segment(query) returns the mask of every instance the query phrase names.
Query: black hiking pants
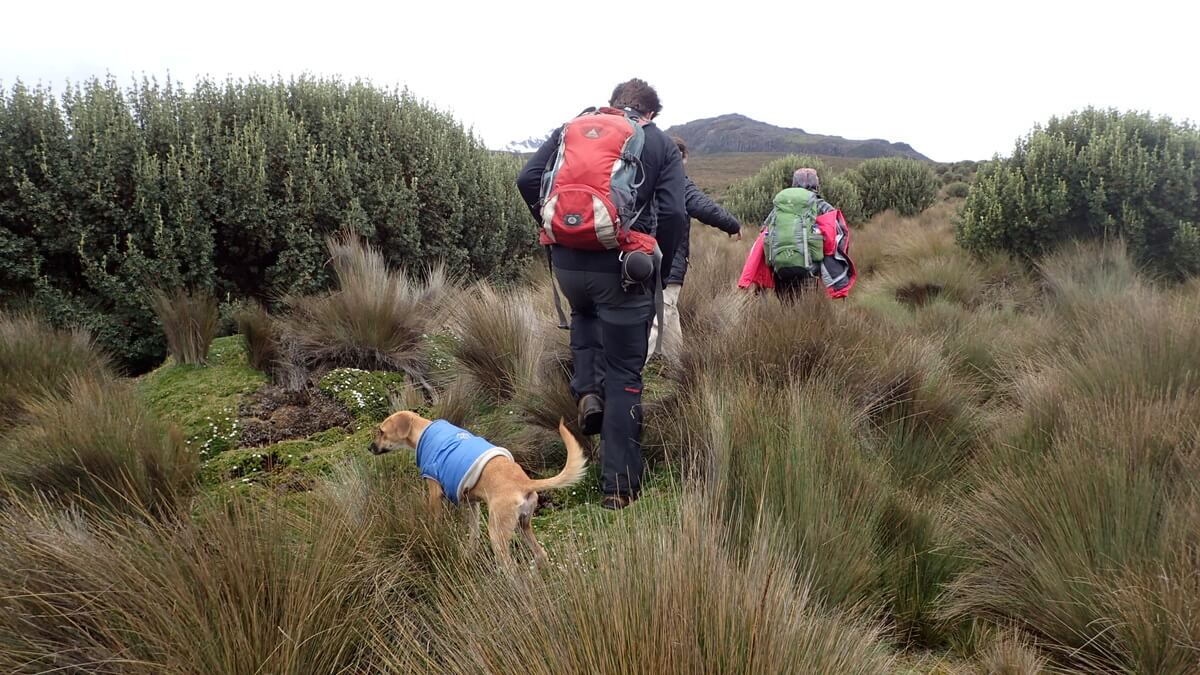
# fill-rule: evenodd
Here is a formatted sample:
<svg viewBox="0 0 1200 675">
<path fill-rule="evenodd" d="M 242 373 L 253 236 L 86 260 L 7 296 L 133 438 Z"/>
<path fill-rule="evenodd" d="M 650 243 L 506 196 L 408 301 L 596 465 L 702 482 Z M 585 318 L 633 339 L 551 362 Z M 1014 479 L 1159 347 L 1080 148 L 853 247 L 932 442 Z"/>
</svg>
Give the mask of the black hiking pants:
<svg viewBox="0 0 1200 675">
<path fill-rule="evenodd" d="M 621 273 L 561 269 L 556 262 L 555 273 L 559 285 L 571 308 L 570 343 L 575 365 L 570 388 L 577 401 L 586 394 L 598 394 L 604 401 L 601 454 L 602 488 L 605 494 L 636 497 L 640 489 L 643 469 L 641 446 L 642 416 L 642 368 L 646 361 L 649 335 L 654 314 L 654 299 L 651 289 L 637 288 L 628 292 L 622 289 Z"/>
<path fill-rule="evenodd" d="M 795 302 L 803 293 L 818 288 L 819 281 L 806 269 L 802 268 L 788 268 L 772 272 L 774 278 L 776 295 L 785 302 Z"/>
</svg>

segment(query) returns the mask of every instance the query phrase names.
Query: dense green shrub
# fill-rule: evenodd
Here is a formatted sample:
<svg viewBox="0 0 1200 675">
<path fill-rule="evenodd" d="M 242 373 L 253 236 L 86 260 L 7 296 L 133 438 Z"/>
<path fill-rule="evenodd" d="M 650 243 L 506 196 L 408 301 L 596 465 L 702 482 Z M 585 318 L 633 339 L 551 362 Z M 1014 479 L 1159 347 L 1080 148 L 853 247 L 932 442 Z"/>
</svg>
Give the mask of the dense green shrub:
<svg viewBox="0 0 1200 675">
<path fill-rule="evenodd" d="M 457 122 L 403 91 L 383 90 L 365 84 L 303 78 L 289 81 L 201 81 L 191 92 L 173 83 L 140 82 L 123 91 L 112 79 L 72 86 L 58 99 L 47 89 L 14 85 L 0 100 L 0 210 L 0 303 L 9 304 L 24 295 L 59 324 L 82 324 L 122 363 L 137 371 L 159 363 L 166 349 L 146 291 L 148 284 L 204 290 L 223 300 L 251 297 L 267 301 L 324 288 L 329 280 L 325 238 L 343 228 L 369 238 L 394 266 L 442 260 L 451 272 L 505 279 L 516 275 L 534 243 L 528 213 L 512 186 L 516 160 L 491 154 Z"/>
<path fill-rule="evenodd" d="M 822 196 L 831 204 L 840 209 L 848 222 L 852 224 L 861 223 L 867 219 L 863 207 L 862 199 L 857 186 L 845 176 L 836 176 L 822 179 Z"/>
<path fill-rule="evenodd" d="M 934 203 L 940 185 L 932 166 L 928 163 L 912 159 L 891 157 L 866 160 L 844 175 L 858 188 L 864 217 L 868 218 L 889 209 L 893 209 L 902 216 L 916 215 Z"/>
<path fill-rule="evenodd" d="M 915 215 L 929 206 L 935 201 L 940 184 L 931 165 L 916 160 L 893 158 L 866 160 L 856 168 L 836 177 L 820 158 L 804 155 L 789 155 L 769 163 L 754 175 L 731 186 L 722 201 L 724 206 L 740 220 L 747 223 L 761 223 L 771 211 L 773 197 L 781 190 L 789 186 L 792 173 L 799 167 L 816 168 L 821 179 L 822 195 L 832 205 L 842 210 L 849 223 L 859 223 L 884 210 L 891 208 L 903 215 Z"/>
<path fill-rule="evenodd" d="M 1028 258 L 1036 257 L 1070 238 L 1124 237 L 1135 261 L 1173 278 L 1200 272 L 1200 169 L 1200 134 L 1195 127 L 1144 114 L 1088 109 L 1063 118 L 1055 118 L 1018 141 L 1011 157 L 984 165 L 967 199 L 957 234 L 961 246 L 975 253 L 1000 250 Z"/>
<path fill-rule="evenodd" d="M 945 193 L 948 198 L 965 198 L 969 193 L 970 186 L 962 180 L 949 183 L 945 186 Z"/>
<path fill-rule="evenodd" d="M 741 222 L 749 224 L 761 223 L 771 211 L 773 198 L 781 190 L 789 186 L 793 172 L 798 168 L 805 167 L 815 168 L 823 182 L 832 176 L 824 162 L 817 157 L 806 155 L 789 155 L 770 162 L 755 174 L 730 186 L 721 203 Z"/>
</svg>

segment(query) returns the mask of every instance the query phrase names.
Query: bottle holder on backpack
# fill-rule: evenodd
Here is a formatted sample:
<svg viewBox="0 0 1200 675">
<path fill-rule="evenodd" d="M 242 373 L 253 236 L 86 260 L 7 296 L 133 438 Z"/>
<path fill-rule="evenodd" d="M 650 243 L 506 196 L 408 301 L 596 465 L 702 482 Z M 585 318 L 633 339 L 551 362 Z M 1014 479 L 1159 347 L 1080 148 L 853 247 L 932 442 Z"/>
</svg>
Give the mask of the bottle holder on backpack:
<svg viewBox="0 0 1200 675">
<path fill-rule="evenodd" d="M 622 288 L 627 292 L 635 288 L 645 288 L 653 277 L 656 268 L 654 259 L 651 255 L 639 250 L 624 252 L 620 255 L 622 266 Z"/>
</svg>

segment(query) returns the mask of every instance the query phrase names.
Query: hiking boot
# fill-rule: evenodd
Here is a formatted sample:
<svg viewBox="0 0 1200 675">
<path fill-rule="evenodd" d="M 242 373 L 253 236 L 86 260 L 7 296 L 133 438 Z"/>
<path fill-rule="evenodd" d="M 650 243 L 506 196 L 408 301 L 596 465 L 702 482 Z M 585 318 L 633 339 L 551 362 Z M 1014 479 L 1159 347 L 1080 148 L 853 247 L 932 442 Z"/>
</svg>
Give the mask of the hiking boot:
<svg viewBox="0 0 1200 675">
<path fill-rule="evenodd" d="M 631 505 L 632 501 L 629 497 L 618 495 L 607 495 L 602 498 L 601 507 L 607 510 L 621 510 Z"/>
<path fill-rule="evenodd" d="M 602 427 L 604 407 L 602 399 L 594 394 L 586 394 L 578 401 L 578 425 L 583 435 L 589 436 L 599 434 Z"/>
</svg>

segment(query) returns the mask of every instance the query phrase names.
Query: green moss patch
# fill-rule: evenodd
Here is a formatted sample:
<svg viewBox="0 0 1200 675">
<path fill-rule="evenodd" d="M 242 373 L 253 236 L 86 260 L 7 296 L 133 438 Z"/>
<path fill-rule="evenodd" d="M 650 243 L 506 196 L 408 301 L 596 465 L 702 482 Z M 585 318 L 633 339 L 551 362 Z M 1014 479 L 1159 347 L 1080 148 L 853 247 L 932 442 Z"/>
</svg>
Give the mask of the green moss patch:
<svg viewBox="0 0 1200 675">
<path fill-rule="evenodd" d="M 248 366 L 242 342 L 238 335 L 215 339 L 210 350 L 208 364 L 203 366 L 177 364 L 170 358 L 159 368 L 141 377 L 138 383 L 139 393 L 148 406 L 162 419 L 178 424 L 184 433 L 187 444 L 203 458 L 209 458 L 235 447 L 240 433 L 237 422 L 238 403 L 241 397 L 256 390 L 268 381 L 266 375 Z"/>
</svg>

